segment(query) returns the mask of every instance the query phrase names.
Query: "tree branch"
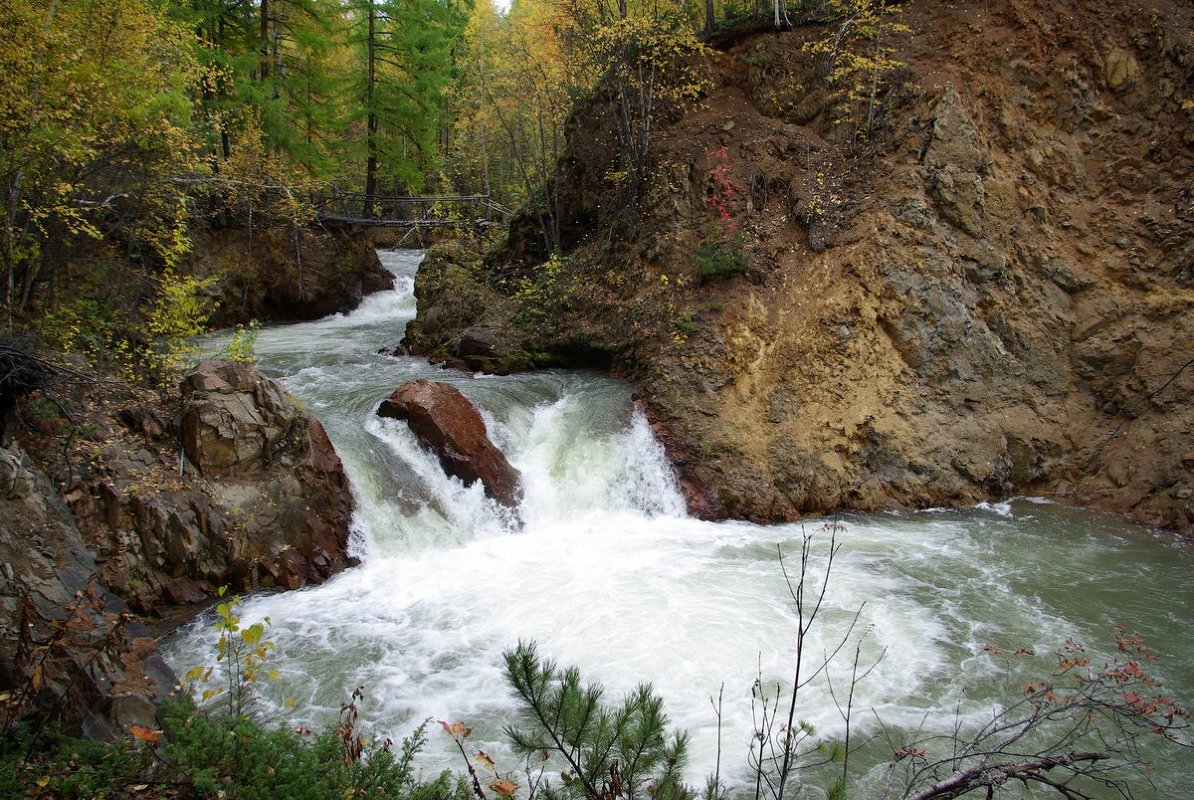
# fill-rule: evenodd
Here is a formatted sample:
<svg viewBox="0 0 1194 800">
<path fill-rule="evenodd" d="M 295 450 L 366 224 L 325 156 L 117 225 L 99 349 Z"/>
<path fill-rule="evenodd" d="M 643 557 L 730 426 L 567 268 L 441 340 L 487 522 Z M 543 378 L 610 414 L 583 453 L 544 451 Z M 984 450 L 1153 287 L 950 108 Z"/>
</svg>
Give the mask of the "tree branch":
<svg viewBox="0 0 1194 800">
<path fill-rule="evenodd" d="M 997 764 L 980 763 L 968 769 L 958 772 L 941 782 L 910 796 L 906 796 L 905 800 L 951 800 L 982 788 L 995 787 L 1010 779 L 1041 781 L 1057 788 L 1058 784 L 1045 778 L 1045 774 L 1054 768 L 1071 768 L 1108 759 L 1110 755 L 1100 752 L 1076 752 L 1060 756 L 1046 757 L 1024 762 Z M 1074 793 L 1072 797 L 1085 798 L 1086 794 Z M 1068 787 L 1066 793 L 1070 794 Z"/>
</svg>

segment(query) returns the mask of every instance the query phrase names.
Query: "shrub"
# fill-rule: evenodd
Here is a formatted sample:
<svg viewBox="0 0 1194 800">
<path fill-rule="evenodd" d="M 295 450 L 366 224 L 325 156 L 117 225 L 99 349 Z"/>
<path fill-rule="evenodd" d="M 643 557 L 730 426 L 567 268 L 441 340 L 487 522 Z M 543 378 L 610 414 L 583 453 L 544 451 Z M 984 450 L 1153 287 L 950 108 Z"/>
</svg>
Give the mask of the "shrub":
<svg viewBox="0 0 1194 800">
<path fill-rule="evenodd" d="M 698 282 L 746 272 L 750 260 L 745 238 L 735 217 L 740 208 L 741 186 L 730 176 L 728 147 L 722 146 L 711 153 L 715 165 L 709 171 L 710 186 L 706 200 L 716 213 L 716 221 L 712 224 L 711 231 L 693 249 L 692 258 L 695 265 Z"/>
<path fill-rule="evenodd" d="M 677 331 L 685 335 L 695 333 L 699 327 L 694 313 L 690 310 L 679 315 L 673 320 L 673 324 Z"/>
<path fill-rule="evenodd" d="M 150 343 L 144 349 L 136 348 L 128 357 L 128 369 L 134 370 L 142 363 L 165 385 L 170 383 L 185 364 L 198 350 L 191 340 L 205 331 L 212 304 L 206 296 L 215 282 L 213 278 L 201 279 L 179 275 L 169 268 L 161 275 L 158 296 L 146 314 L 144 332 Z M 125 376 L 135 377 L 135 372 Z"/>
<path fill-rule="evenodd" d="M 171 743 L 163 750 L 162 761 L 169 766 L 173 783 L 193 786 L 202 795 L 219 796 L 237 800 L 271 800 L 285 797 L 294 800 L 324 800 L 328 798 L 384 797 L 416 800 L 461 796 L 447 771 L 426 782 L 418 778 L 414 762 L 425 741 L 425 723 L 404 741 L 396 754 L 389 740 L 349 756 L 344 747 L 344 729 L 338 724 L 315 736 L 308 730 L 269 729 L 243 715 L 230 720 L 210 717 L 187 699 L 171 707 L 166 727 Z M 345 706 L 355 708 L 355 701 Z"/>
<path fill-rule="evenodd" d="M 248 326 L 238 323 L 230 341 L 221 349 L 221 354 L 233 361 L 248 366 L 256 365 L 258 358 L 255 348 L 257 337 L 261 324 L 256 320 L 252 320 Z"/>
<path fill-rule="evenodd" d="M 38 731 L 23 723 L 7 733 L 0 745 L 0 796 L 7 798 L 28 797 L 53 797 L 120 798 L 127 797 L 127 786 L 139 783 L 152 771 L 156 761 L 152 750 L 133 737 L 110 742 L 79 739 L 63 735 L 59 730 Z"/>
<path fill-rule="evenodd" d="M 727 277 L 732 275 L 745 273 L 750 264 L 750 256 L 746 246 L 745 237 L 741 231 L 734 231 L 726 235 L 712 235 L 703 239 L 693 248 L 692 259 L 695 265 L 698 282 Z"/>
<path fill-rule="evenodd" d="M 577 282 L 570 260 L 555 251 L 547 261 L 534 267 L 532 275 L 519 280 L 513 298 L 517 305 L 514 321 L 526 330 L 533 331 L 552 320 L 558 312 L 569 308 L 575 301 L 577 294 Z"/>
</svg>

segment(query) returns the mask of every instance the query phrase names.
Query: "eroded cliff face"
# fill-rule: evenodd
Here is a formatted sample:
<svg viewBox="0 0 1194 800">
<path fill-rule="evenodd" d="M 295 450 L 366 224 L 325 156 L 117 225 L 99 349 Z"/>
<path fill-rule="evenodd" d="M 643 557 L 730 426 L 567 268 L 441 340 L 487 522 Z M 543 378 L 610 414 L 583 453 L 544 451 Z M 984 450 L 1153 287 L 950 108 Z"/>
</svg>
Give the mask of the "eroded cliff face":
<svg viewBox="0 0 1194 800">
<path fill-rule="evenodd" d="M 351 563 L 347 550 L 353 500 L 344 469 L 322 426 L 279 384 L 243 364 L 220 360 L 202 362 L 188 373 L 172 403 L 149 391 L 91 377 L 12 349 L 6 352 L 5 443 L 0 449 L 0 715 L 6 725 L 28 716 L 55 719 L 88 735 L 106 737 L 122 733 L 130 723 L 153 727 L 157 706 L 176 687 L 177 679 L 159 656 L 145 623 L 169 627 L 203 609 L 222 586 L 235 591 L 294 588 L 322 581 Z"/>
<path fill-rule="evenodd" d="M 252 321 L 289 321 L 314 319 L 355 309 L 364 295 L 390 287 L 393 277 L 380 266 L 376 253 L 365 237 L 340 230 L 328 230 L 313 226 L 295 226 L 274 222 L 254 228 L 251 222 L 227 226 L 201 225 L 192 230 L 193 246 L 182 267 L 190 274 L 216 280 L 212 290 L 218 303 L 209 320 L 214 329 Z"/>
<path fill-rule="evenodd" d="M 19 448 L 0 448 L 0 690 L 0 718 L 6 726 L 25 716 L 54 717 L 93 737 L 107 738 L 123 732 L 131 724 L 154 727 L 157 705 L 166 699 L 177 679 L 160 657 L 144 626 L 130 614 L 127 605 L 96 581 L 97 565 L 67 506 L 45 477 Z"/>
<path fill-rule="evenodd" d="M 893 40 L 900 61 L 878 129 L 867 147 L 853 149 L 837 127 L 816 61 L 802 46 L 826 32 L 818 27 L 742 40 L 712 58 L 717 83 L 700 103 L 660 128 L 653 140 L 655 168 L 628 225 L 602 224 L 613 138 L 602 111 L 573 127 L 566 196 L 571 218 L 594 221 L 590 235 L 570 248 L 566 271 L 531 292 L 516 277 L 536 276 L 534 249 L 517 241 L 485 265 L 433 256 L 423 270 L 419 318 L 410 332 L 414 347 L 491 369 L 599 353 L 632 379 L 686 483 L 695 512 L 779 521 L 810 512 L 966 503 L 1018 493 L 1049 494 L 1131 514 L 1144 522 L 1189 529 L 1194 525 L 1194 321 L 1194 123 L 1182 103 L 1194 95 L 1194 8 L 1162 0 L 1134 3 L 993 1 L 985 3 L 904 2 L 901 19 L 914 33 Z M 715 280 L 698 273 L 696 252 L 716 231 L 717 172 L 738 188 L 732 213 L 751 259 L 745 273 Z"/>
</svg>

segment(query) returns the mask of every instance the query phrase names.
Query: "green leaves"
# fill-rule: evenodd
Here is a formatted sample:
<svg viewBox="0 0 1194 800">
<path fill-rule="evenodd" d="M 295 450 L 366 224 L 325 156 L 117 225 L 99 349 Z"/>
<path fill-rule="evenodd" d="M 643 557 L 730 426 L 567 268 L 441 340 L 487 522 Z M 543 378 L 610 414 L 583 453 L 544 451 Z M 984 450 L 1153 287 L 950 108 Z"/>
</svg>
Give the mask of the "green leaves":
<svg viewBox="0 0 1194 800">
<path fill-rule="evenodd" d="M 230 340 L 221 350 L 221 355 L 235 362 L 249 366 L 253 366 L 257 361 L 257 356 L 255 348 L 258 332 L 262 326 L 255 318 L 248 325 L 238 324 Z"/>
<path fill-rule="evenodd" d="M 0 216 L 0 265 L 5 273 L 5 300 L 10 314 L 32 304 L 34 285 L 62 269 L 62 251 L 78 241 L 90 244 L 112 234 L 130 251 L 142 250 L 168 261 L 174 243 L 171 234 L 180 216 L 177 193 L 167 178 L 195 167 L 189 91 L 197 66 L 184 32 L 155 0 L 58 0 L 0 0 L 0 75 Z M 115 213 L 115 200 L 123 201 L 122 213 Z"/>
<path fill-rule="evenodd" d="M 463 34 L 466 19 L 459 6 L 437 0 L 353 0 L 346 4 L 347 32 L 354 68 L 349 74 L 348 91 L 353 100 L 348 113 L 353 139 L 347 143 L 352 159 L 361 165 L 366 192 L 405 193 L 422 188 L 424 176 L 435 172 L 440 125 L 446 125 L 447 90 L 455 75 L 453 51 Z"/>
<path fill-rule="evenodd" d="M 227 587 L 221 587 L 218 593 L 224 600 L 216 605 L 216 619 L 214 626 L 218 633 L 216 661 L 225 664 L 223 677 L 225 685 L 205 687 L 199 695 L 201 702 L 205 703 L 221 695 L 227 696 L 227 711 L 230 718 L 243 716 L 252 702 L 251 687 L 260 677 L 270 653 L 275 647 L 274 642 L 265 639 L 265 633 L 271 622 L 269 617 L 242 628 L 241 619 L 237 612 L 243 602 L 239 596 L 227 594 Z M 193 694 L 199 684 L 207 684 L 213 676 L 215 667 L 201 665 L 190 668 L 181 680 Z M 270 680 L 280 679 L 280 673 L 273 668 L 264 672 Z"/>
</svg>

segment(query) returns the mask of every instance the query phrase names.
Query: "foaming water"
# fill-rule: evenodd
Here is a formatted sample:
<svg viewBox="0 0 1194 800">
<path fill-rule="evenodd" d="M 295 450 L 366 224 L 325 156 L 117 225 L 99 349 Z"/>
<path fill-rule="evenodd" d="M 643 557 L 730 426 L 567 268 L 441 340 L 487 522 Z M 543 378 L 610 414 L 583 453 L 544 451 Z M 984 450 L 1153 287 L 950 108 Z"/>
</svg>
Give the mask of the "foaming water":
<svg viewBox="0 0 1194 800">
<path fill-rule="evenodd" d="M 518 376 L 472 376 L 377 352 L 398 339 L 415 310 L 410 288 L 418 253 L 382 253 L 396 279 L 395 291 L 373 295 L 352 315 L 261 331 L 257 345 L 264 369 L 278 376 L 322 419 L 343 459 L 357 499 L 354 547 L 364 563 L 318 588 L 249 598 L 242 615 L 248 622 L 269 615 L 282 679 L 265 694 L 269 715 L 295 723 L 327 725 L 355 685 L 366 687 L 365 715 L 377 733 L 399 738 L 428 717 L 473 725 L 475 743 L 512 769 L 500 732 L 517 710 L 501 677 L 501 653 L 521 641 L 537 641 L 541 652 L 604 684 L 614 699 L 644 680 L 656 685 L 675 724 L 692 734 L 691 779 L 698 782 L 714 768 L 720 741 L 723 778 L 742 779 L 752 728 L 751 687 L 791 683 L 796 618 L 780 557 L 792 575 L 803 535 L 813 535 L 812 577 L 826 570 L 829 533 L 823 522 L 768 527 L 739 522 L 709 523 L 688 519 L 668 463 L 624 385 L 595 374 L 554 371 Z M 1187 548 L 1106 517 L 1024 499 L 972 509 L 843 518 L 823 611 L 807 649 L 817 657 L 835 648 L 858 615 L 848 652 L 877 665 L 854 695 L 859 731 L 938 729 L 985 716 L 1000 696 L 999 663 L 984 648 L 1030 648 L 1041 656 L 1020 666 L 1027 674 L 1047 668 L 1049 657 L 1069 636 L 1106 649 L 1116 622 L 1143 632 L 1155 649 L 1171 657 L 1156 666 L 1178 697 L 1194 696 L 1194 676 L 1186 666 L 1192 653 L 1194 588 L 1184 564 Z M 517 520 L 473 488 L 447 477 L 401 423 L 376 417 L 374 407 L 400 383 L 420 376 L 452 383 L 479 405 L 493 439 L 523 475 L 524 499 Z M 214 660 L 215 634 L 203 618 L 167 643 L 168 658 L 180 669 Z M 799 716 L 830 737 L 844 728 L 838 709 L 823 681 L 801 697 Z M 1194 765 L 1189 758 L 1161 768 L 1162 796 L 1190 795 Z M 432 734 L 424 769 L 458 766 L 449 739 Z M 870 751 L 880 761 L 891 749 L 883 738 Z M 710 700 L 721 695 L 721 730 Z"/>
</svg>

